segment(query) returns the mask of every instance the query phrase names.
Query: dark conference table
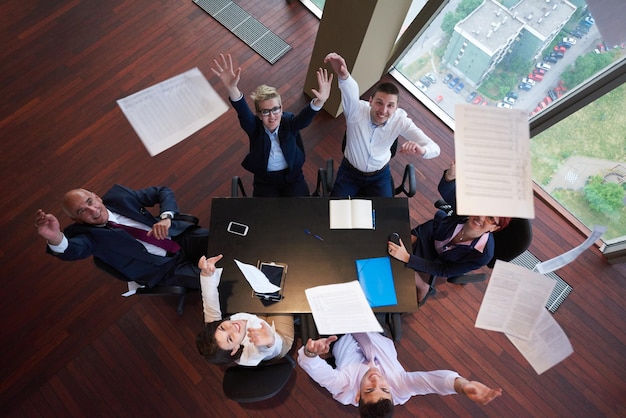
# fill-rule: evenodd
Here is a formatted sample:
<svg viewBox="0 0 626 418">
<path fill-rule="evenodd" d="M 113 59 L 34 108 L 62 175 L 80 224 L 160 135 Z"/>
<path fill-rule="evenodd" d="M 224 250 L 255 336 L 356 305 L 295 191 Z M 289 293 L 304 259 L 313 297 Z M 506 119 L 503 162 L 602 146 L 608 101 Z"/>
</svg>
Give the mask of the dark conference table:
<svg viewBox="0 0 626 418">
<path fill-rule="evenodd" d="M 398 232 L 404 243 L 410 242 L 410 222 L 407 198 L 371 198 L 375 212 L 375 229 L 329 229 L 329 198 L 312 197 L 308 198 L 213 198 L 209 232 L 208 256 L 223 254 L 223 258 L 216 266 L 224 268 L 219 287 L 222 312 L 231 314 L 239 312 L 264 313 L 311 313 L 305 293 L 306 288 L 357 280 L 355 259 L 389 256 L 387 250 L 388 234 Z M 288 265 L 284 286 L 283 299 L 268 306 L 252 295 L 252 289 L 233 259 L 256 266 L 258 261 L 284 263 Z M 413 312 L 417 310 L 416 293 L 413 270 L 405 267 L 403 263 L 392 258 L 391 263 L 398 304 L 373 309 L 380 312 Z M 230 221 L 248 225 L 249 229 L 246 236 L 240 236 L 227 231 Z M 323 241 L 305 233 L 305 229 L 320 237 Z"/>
</svg>

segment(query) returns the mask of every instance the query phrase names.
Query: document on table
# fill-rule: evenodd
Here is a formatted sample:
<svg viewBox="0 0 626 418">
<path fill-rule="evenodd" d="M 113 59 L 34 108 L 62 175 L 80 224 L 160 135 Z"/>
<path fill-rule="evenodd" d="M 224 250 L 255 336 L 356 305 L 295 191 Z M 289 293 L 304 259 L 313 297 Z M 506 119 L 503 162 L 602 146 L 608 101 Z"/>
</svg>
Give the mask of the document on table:
<svg viewBox="0 0 626 418">
<path fill-rule="evenodd" d="M 304 289 L 319 334 L 324 335 L 343 334 L 361 332 L 383 332 L 382 328 L 369 305 L 358 281 L 327 285 Z"/>
<path fill-rule="evenodd" d="M 590 235 L 582 244 L 556 257 L 538 264 L 534 267 L 540 274 L 547 274 L 560 268 L 561 268 L 571 262 L 600 238 L 607 229 L 605 226 L 600 226 L 596 225 Z"/>
<path fill-rule="evenodd" d="M 487 215 L 525 218 L 530 219 L 534 218 L 533 182 L 531 172 L 529 126 L 527 113 L 520 110 L 462 104 L 457 104 L 455 108 L 455 147 L 457 212 L 462 215 Z M 484 213 L 487 207 L 490 213 Z"/>
<path fill-rule="evenodd" d="M 250 264 L 243 263 L 235 259 L 234 261 L 254 291 L 258 293 L 273 293 L 279 291 L 280 287 L 275 285 L 271 283 L 267 276 L 259 269 L 255 266 Z"/>
<path fill-rule="evenodd" d="M 524 340 L 529 340 L 534 332 L 540 317 L 545 310 L 545 306 L 556 283 L 555 281 L 521 266 L 499 260 L 497 260 L 477 316 L 475 327 L 484 329 L 503 332 Z"/>
<path fill-rule="evenodd" d="M 152 157 L 178 143 L 215 120 L 229 109 L 227 104 L 219 97 L 197 67 L 186 72 L 117 101 L 122 111 Z"/>
<path fill-rule="evenodd" d="M 566 334 L 553 317 L 549 314 L 547 310 L 543 310 L 538 322 L 535 330 L 528 341 L 523 340 L 507 334 L 507 337 L 526 359 L 537 373 L 541 374 L 562 361 L 573 353 L 573 348 Z"/>
<path fill-rule="evenodd" d="M 373 229 L 374 225 L 372 204 L 372 200 L 360 199 L 341 199 L 339 200 L 329 200 L 329 207 L 330 229 Z"/>
</svg>

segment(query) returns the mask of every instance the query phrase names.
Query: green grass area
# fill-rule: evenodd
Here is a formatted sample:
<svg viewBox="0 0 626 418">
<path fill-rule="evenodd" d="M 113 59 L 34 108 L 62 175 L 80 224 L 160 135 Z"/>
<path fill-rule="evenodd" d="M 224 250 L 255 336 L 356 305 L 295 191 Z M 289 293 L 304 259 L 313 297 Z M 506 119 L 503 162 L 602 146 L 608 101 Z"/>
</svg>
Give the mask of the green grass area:
<svg viewBox="0 0 626 418">
<path fill-rule="evenodd" d="M 602 225 L 607 227 L 607 232 L 603 235 L 602 239 L 607 240 L 620 237 L 626 235 L 626 206 L 623 206 L 620 211 L 613 213 L 602 213 L 591 211 L 582 191 L 559 189 L 553 192 L 552 196 L 571 213 L 582 222 L 591 229 L 595 225 Z"/>
<path fill-rule="evenodd" d="M 560 167 L 572 156 L 581 156 L 608 160 L 626 164 L 626 117 L 624 117 L 624 103 L 626 103 L 626 83 L 531 139 L 532 170 L 534 181 L 545 187 Z M 603 238 L 608 239 L 626 235 L 626 209 L 622 208 L 620 213 L 609 215 L 592 211 L 588 206 L 582 192 L 567 190 L 553 192 L 554 197 L 575 216 L 590 228 L 596 224 L 606 225 L 609 229 Z"/>
</svg>

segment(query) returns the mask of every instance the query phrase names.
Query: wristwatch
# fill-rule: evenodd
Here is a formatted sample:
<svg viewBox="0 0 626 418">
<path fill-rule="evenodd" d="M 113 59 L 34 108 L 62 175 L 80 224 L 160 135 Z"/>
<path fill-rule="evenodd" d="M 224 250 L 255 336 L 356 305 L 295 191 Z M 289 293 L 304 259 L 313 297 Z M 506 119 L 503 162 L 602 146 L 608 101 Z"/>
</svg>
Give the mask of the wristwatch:
<svg viewBox="0 0 626 418">
<path fill-rule="evenodd" d="M 172 214 L 168 212 L 165 212 L 160 215 L 160 219 L 165 220 L 163 219 L 168 219 L 172 220 L 173 219 L 173 215 Z"/>
</svg>

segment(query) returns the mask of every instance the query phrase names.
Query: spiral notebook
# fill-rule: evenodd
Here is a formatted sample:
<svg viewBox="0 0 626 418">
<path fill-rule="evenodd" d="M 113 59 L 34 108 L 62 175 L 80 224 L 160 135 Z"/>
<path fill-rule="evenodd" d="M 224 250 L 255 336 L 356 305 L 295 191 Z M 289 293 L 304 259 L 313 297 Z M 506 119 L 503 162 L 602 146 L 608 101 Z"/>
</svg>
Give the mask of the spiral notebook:
<svg viewBox="0 0 626 418">
<path fill-rule="evenodd" d="M 396 305 L 397 301 L 394 282 L 391 267 L 391 263 L 389 257 L 379 257 L 377 258 L 372 258 L 356 260 L 357 277 L 368 302 L 372 308 L 383 306 Z"/>
</svg>

